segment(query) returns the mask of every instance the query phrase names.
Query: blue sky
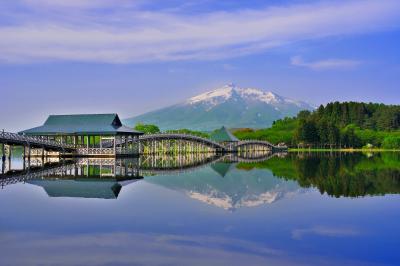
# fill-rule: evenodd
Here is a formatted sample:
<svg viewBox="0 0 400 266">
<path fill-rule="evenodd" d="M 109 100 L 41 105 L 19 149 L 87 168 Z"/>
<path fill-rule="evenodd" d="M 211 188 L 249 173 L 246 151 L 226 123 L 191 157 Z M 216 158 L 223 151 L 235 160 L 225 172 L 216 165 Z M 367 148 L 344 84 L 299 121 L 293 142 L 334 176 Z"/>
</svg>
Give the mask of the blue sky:
<svg viewBox="0 0 400 266">
<path fill-rule="evenodd" d="M 392 104 L 400 104 L 400 51 L 400 2 L 396 0 L 300 1 L 256 1 L 200 0 L 196 1 L 126 0 L 17 0 L 0 2 L 0 83 L 2 110 L 0 117 L 0 127 L 13 131 L 30 127 L 42 123 L 48 114 L 116 112 L 123 117 L 128 117 L 175 103 L 204 91 L 232 82 L 242 87 L 255 87 L 276 92 L 281 95 L 310 102 L 316 105 L 335 100 L 348 100 L 382 102 Z"/>
</svg>

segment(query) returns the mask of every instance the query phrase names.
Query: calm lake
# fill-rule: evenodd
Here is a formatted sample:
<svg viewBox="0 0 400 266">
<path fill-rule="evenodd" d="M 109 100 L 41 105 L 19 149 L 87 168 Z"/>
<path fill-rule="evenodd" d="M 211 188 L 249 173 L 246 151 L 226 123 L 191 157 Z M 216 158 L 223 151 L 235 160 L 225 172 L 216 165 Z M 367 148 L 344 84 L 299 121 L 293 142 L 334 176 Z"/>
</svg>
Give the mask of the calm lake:
<svg viewBox="0 0 400 266">
<path fill-rule="evenodd" d="M 79 161 L 58 163 L 54 168 L 49 161 L 46 165 L 47 172 L 41 172 L 40 162 L 31 162 L 32 171 L 14 171 L 2 176 L 0 194 L 0 265 L 400 265 L 400 153 L 291 153 L 252 159 L 174 157 L 126 159 L 120 161 L 85 159 Z M 12 158 L 11 169 L 23 169 L 21 158 Z"/>
</svg>

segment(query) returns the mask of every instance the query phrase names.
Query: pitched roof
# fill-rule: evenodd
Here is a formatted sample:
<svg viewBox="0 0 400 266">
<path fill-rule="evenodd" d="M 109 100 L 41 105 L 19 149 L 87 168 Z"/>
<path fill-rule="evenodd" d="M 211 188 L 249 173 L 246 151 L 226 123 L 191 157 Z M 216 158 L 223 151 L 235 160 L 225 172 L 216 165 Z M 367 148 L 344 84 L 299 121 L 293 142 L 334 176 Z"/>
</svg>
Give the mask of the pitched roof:
<svg viewBox="0 0 400 266">
<path fill-rule="evenodd" d="M 228 129 L 223 126 L 222 128 L 215 131 L 211 134 L 210 139 L 217 142 L 225 142 L 238 141 L 238 140 Z"/>
<path fill-rule="evenodd" d="M 211 168 L 222 177 L 225 177 L 227 174 L 231 169 L 233 165 L 232 163 L 218 162 L 211 165 Z"/>
<path fill-rule="evenodd" d="M 44 134 L 42 135 L 51 134 L 115 134 L 119 133 L 142 134 L 142 133 L 123 125 L 117 114 L 80 114 L 76 115 L 50 115 L 42 126 L 37 127 L 19 132 L 20 134 L 37 135 Z"/>
</svg>

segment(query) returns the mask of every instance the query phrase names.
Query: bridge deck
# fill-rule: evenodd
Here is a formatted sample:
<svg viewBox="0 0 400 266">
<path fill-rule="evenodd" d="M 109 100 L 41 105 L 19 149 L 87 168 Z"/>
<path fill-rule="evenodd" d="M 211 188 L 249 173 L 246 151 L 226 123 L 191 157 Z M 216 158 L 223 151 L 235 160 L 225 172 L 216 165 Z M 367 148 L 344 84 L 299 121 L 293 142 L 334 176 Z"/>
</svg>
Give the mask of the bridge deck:
<svg viewBox="0 0 400 266">
<path fill-rule="evenodd" d="M 73 145 L 63 144 L 59 142 L 48 140 L 47 140 L 37 137 L 20 135 L 18 134 L 7 132 L 0 132 L 0 143 L 2 144 L 11 145 L 15 145 L 28 146 L 32 148 L 43 148 L 48 150 L 61 151 L 71 151 L 75 150 L 74 146 Z"/>
</svg>

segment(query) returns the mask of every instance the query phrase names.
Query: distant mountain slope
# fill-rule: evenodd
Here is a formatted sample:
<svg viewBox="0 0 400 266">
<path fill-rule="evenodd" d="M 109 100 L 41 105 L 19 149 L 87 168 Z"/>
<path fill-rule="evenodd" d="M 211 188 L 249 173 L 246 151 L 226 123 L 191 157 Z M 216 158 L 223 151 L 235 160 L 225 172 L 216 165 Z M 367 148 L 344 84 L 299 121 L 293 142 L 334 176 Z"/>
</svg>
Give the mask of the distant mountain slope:
<svg viewBox="0 0 400 266">
<path fill-rule="evenodd" d="M 270 126 L 274 120 L 295 115 L 301 110 L 307 109 L 310 110 L 314 108 L 306 103 L 285 98 L 274 93 L 252 88 L 240 88 L 232 84 L 198 95 L 178 104 L 157 110 L 124 120 L 125 125 L 134 126 L 137 122 L 156 124 L 163 130 L 170 129 L 187 128 L 197 130 L 213 130 L 224 125 L 230 128 L 246 127 L 257 128 L 261 128 Z"/>
</svg>

